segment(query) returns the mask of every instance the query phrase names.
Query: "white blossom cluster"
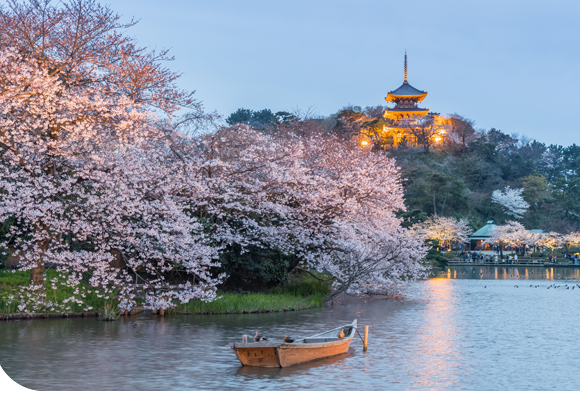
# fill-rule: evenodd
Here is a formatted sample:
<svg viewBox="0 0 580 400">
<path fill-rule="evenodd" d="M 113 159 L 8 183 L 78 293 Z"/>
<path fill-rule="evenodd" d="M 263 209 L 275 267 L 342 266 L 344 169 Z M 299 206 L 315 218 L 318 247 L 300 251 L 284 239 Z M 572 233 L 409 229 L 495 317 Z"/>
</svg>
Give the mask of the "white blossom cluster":
<svg viewBox="0 0 580 400">
<path fill-rule="evenodd" d="M 499 190 L 494 190 L 491 197 L 493 203 L 499 204 L 504 210 L 507 214 L 519 219 L 523 218 L 524 213 L 526 212 L 530 205 L 523 199 L 522 195 L 524 190 L 523 188 L 517 189 L 511 189 L 508 185 L 503 191 Z"/>
<path fill-rule="evenodd" d="M 413 228 L 414 233 L 421 238 L 435 240 L 441 245 L 446 241 L 451 241 L 456 240 L 460 243 L 466 243 L 469 237 L 473 231 L 469 225 L 468 221 L 465 219 L 456 220 L 455 218 L 438 216 L 435 215 L 430 217 L 424 222 L 415 225 Z"/>
</svg>

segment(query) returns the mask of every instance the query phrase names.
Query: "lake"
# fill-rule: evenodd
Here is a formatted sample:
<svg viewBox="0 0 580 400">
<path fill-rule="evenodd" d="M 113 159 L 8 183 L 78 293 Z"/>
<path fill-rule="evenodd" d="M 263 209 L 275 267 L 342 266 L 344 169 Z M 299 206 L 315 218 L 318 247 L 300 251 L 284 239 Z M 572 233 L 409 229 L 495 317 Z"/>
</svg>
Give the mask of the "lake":
<svg viewBox="0 0 580 400">
<path fill-rule="evenodd" d="M 555 269 L 547 280 L 545 268 L 522 270 L 497 271 L 480 272 L 478 267 L 456 267 L 442 273 L 440 277 L 410 284 L 403 299 L 374 299 L 365 303 L 330 306 L 319 309 L 285 313 L 203 316 L 165 316 L 139 315 L 111 323 L 89 318 L 0 322 L 0 365 L 9 376 L 24 387 L 40 390 L 580 390 L 580 349 L 576 342 L 580 333 L 580 280 L 575 269 Z M 257 330 L 272 339 L 281 339 L 285 333 L 294 337 L 306 336 L 351 322 L 356 317 L 360 326 L 369 325 L 369 352 L 363 353 L 361 340 L 355 335 L 348 354 L 299 366 L 281 369 L 241 367 L 228 344 Z"/>
</svg>

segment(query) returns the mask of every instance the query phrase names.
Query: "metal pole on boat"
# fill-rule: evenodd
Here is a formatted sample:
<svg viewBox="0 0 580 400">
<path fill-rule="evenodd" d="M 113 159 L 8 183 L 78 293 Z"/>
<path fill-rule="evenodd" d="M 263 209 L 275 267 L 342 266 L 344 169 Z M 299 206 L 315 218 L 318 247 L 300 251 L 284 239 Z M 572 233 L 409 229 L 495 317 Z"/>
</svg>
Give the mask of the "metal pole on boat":
<svg viewBox="0 0 580 400">
<path fill-rule="evenodd" d="M 368 324 L 366 327 L 365 325 L 364 342 L 363 347 L 363 351 L 367 352 L 368 336 L 368 328 L 369 330 Z"/>
</svg>

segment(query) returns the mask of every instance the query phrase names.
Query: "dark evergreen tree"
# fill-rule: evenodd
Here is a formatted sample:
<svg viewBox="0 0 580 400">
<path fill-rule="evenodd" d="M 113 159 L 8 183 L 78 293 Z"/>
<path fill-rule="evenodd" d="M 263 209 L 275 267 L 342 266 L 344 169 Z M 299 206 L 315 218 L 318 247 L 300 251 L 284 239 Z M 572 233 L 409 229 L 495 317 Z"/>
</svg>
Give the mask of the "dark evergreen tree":
<svg viewBox="0 0 580 400">
<path fill-rule="evenodd" d="M 249 125 L 250 125 L 251 121 L 252 121 L 253 111 L 248 109 L 239 108 L 236 112 L 232 113 L 227 119 L 226 117 L 226 121 L 229 125 L 233 125 L 237 124 L 242 123 Z"/>
</svg>

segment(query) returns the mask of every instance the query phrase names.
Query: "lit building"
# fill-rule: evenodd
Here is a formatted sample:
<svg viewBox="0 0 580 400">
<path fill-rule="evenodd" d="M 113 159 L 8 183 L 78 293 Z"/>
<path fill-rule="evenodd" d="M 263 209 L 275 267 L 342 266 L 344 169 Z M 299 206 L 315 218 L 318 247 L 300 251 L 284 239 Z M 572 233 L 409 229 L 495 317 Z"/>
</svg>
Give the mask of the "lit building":
<svg viewBox="0 0 580 400">
<path fill-rule="evenodd" d="M 491 220 L 486 222 L 487 224 L 472 234 L 469 239 L 470 243 L 469 250 L 490 250 L 494 247 L 492 245 L 486 242 L 491 236 L 491 231 L 497 227 L 493 222 L 495 221 Z"/>
<path fill-rule="evenodd" d="M 445 126 L 447 120 L 436 114 L 429 113 L 429 109 L 425 108 L 420 108 L 418 104 L 422 102 L 427 96 L 427 92 L 419 90 L 410 85 L 407 79 L 408 74 L 407 69 L 407 54 L 405 50 L 404 67 L 404 81 L 402 85 L 395 90 L 387 93 L 386 102 L 395 103 L 394 107 L 385 109 L 383 117 L 368 127 L 365 133 L 368 136 L 374 136 L 375 142 L 379 142 L 384 147 L 389 147 L 397 145 L 404 139 L 410 145 L 417 145 L 417 136 L 422 136 L 418 132 L 429 128 L 430 132 L 420 132 L 431 141 L 436 143 L 441 142 L 444 138 L 446 133 Z"/>
<path fill-rule="evenodd" d="M 384 119 L 392 120 L 398 122 L 404 119 L 409 119 L 414 120 L 420 117 L 426 116 L 429 112 L 429 109 L 419 108 L 417 104 L 423 101 L 427 95 L 427 92 L 421 91 L 410 85 L 407 80 L 407 54 L 405 50 L 404 69 L 404 82 L 400 87 L 393 91 L 389 92 L 385 100 L 397 104 L 392 108 L 387 108 L 383 116 Z"/>
</svg>

